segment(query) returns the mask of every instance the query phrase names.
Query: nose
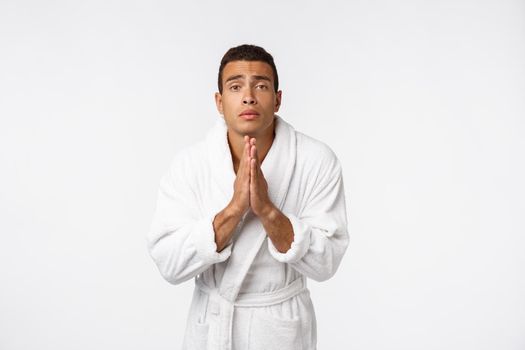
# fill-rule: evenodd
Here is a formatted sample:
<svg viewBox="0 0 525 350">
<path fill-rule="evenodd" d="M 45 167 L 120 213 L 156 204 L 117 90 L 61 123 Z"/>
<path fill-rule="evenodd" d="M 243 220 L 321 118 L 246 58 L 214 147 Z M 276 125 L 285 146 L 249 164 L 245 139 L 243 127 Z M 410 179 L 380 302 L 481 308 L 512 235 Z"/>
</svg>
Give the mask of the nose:
<svg viewBox="0 0 525 350">
<path fill-rule="evenodd" d="M 246 105 L 251 105 L 256 104 L 256 100 L 253 97 L 251 93 L 248 88 L 248 91 L 243 98 L 243 104 Z"/>
</svg>

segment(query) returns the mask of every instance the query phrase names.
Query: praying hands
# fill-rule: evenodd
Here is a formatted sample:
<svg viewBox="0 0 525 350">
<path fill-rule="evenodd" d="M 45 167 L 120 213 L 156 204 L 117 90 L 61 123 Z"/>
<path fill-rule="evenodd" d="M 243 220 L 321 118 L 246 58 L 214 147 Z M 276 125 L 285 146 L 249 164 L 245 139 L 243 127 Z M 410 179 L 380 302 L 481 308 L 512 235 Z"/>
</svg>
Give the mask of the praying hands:
<svg viewBox="0 0 525 350">
<path fill-rule="evenodd" d="M 261 170 L 261 164 L 256 146 L 256 139 L 245 136 L 245 140 L 248 144 L 249 149 L 250 167 L 249 190 L 250 195 L 249 200 L 250 206 L 255 215 L 262 217 L 268 216 L 275 207 L 268 196 L 268 185 Z"/>
<path fill-rule="evenodd" d="M 217 251 L 221 251 L 227 244 L 233 234 L 234 229 L 244 214 L 251 208 L 252 212 L 260 219 L 268 236 L 279 252 L 286 252 L 290 248 L 294 238 L 293 228 L 288 218 L 272 203 L 268 194 L 268 185 L 261 168 L 261 163 L 257 152 L 256 139 L 248 136 L 244 136 L 245 143 L 239 166 L 234 184 L 234 193 L 231 201 L 225 209 L 216 215 L 214 220 L 215 238 L 217 246 Z"/>
</svg>

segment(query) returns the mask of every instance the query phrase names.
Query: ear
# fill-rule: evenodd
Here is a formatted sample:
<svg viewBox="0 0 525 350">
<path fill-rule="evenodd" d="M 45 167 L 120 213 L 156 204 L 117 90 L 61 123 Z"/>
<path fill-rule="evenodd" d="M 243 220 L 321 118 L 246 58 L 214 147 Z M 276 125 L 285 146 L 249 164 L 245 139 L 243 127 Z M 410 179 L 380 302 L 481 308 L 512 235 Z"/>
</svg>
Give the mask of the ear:
<svg viewBox="0 0 525 350">
<path fill-rule="evenodd" d="M 278 90 L 276 94 L 274 110 L 274 112 L 278 112 L 279 109 L 281 104 L 282 95 L 282 91 L 280 90 Z"/>
<path fill-rule="evenodd" d="M 218 112 L 222 115 L 223 113 L 222 99 L 222 95 L 218 92 L 216 92 L 214 96 L 215 97 L 215 101 Z"/>
</svg>

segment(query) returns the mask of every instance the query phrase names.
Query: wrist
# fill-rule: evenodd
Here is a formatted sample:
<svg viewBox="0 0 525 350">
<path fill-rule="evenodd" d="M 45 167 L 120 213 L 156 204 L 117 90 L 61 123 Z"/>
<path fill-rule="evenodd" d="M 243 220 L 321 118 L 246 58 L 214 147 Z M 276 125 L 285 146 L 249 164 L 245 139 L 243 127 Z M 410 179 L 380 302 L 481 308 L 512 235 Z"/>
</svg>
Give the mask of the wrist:
<svg viewBox="0 0 525 350">
<path fill-rule="evenodd" d="M 266 208 L 261 211 L 260 219 L 263 224 L 269 222 L 273 221 L 277 217 L 280 212 L 277 207 L 276 207 L 272 204 L 273 205 L 268 205 Z"/>
<path fill-rule="evenodd" d="M 243 217 L 244 211 L 236 205 L 232 203 L 229 203 L 227 207 L 225 208 L 225 212 L 228 216 L 241 220 L 239 219 Z"/>
</svg>

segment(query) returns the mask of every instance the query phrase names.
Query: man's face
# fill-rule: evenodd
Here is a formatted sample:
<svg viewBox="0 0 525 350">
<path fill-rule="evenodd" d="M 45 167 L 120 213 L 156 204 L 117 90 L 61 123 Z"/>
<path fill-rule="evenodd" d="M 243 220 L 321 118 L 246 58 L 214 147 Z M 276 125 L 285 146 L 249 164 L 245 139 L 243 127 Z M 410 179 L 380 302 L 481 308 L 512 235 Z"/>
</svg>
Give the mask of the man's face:
<svg viewBox="0 0 525 350">
<path fill-rule="evenodd" d="M 269 132 L 273 132 L 273 128 L 269 129 L 273 125 L 274 117 L 274 113 L 278 111 L 281 103 L 281 91 L 275 92 L 273 72 L 270 65 L 261 61 L 233 61 L 226 64 L 222 73 L 222 84 L 223 90 L 222 94 L 216 93 L 215 98 L 218 111 L 223 115 L 229 131 L 236 133 L 240 136 L 248 135 L 254 137 L 260 136 Z"/>
</svg>

